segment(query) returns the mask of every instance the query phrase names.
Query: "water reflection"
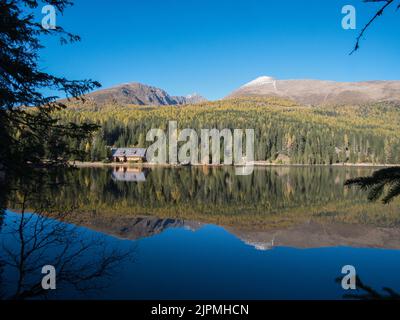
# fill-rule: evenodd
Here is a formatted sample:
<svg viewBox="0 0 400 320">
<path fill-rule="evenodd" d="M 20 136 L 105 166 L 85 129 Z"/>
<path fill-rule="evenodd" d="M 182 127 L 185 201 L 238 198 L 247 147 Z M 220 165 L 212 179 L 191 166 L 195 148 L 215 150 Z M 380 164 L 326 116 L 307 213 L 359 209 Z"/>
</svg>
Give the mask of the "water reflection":
<svg viewBox="0 0 400 320">
<path fill-rule="evenodd" d="M 18 208 L 17 212 L 3 211 L 2 218 L 0 244 L 1 248 L 0 259 L 0 284 L 1 290 L 0 294 L 2 299 L 23 299 L 56 298 L 61 290 L 63 297 L 68 291 L 71 298 L 79 292 L 79 296 L 92 295 L 108 286 L 110 278 L 117 271 L 120 264 L 134 259 L 136 247 L 133 243 L 124 248 L 113 246 L 107 241 L 103 235 L 90 233 L 77 226 L 65 222 L 72 209 L 55 203 L 47 197 L 49 188 L 53 188 L 56 184 L 48 184 L 41 180 L 31 180 L 29 185 L 13 184 L 8 195 L 8 201 Z M 46 264 L 55 267 L 57 291 L 44 290 L 41 283 L 43 278 L 42 269 Z M 41 172 L 38 177 L 44 178 Z M 56 185 L 61 186 L 60 180 Z"/>
<path fill-rule="evenodd" d="M 400 249 L 399 200 L 387 205 L 368 202 L 361 191 L 343 188 L 343 183 L 347 179 L 372 173 L 370 169 L 316 167 L 308 168 L 256 168 L 251 176 L 236 176 L 233 168 L 196 167 L 131 169 L 117 168 L 88 168 L 76 170 L 59 170 L 42 173 L 36 178 L 29 176 L 13 177 L 5 187 L 2 201 L 8 209 L 0 222 L 0 242 L 3 247 L 0 256 L 0 275 L 4 298 L 36 298 L 46 294 L 38 285 L 41 278 L 40 268 L 46 264 L 54 264 L 59 272 L 60 291 L 47 293 L 51 298 L 85 297 L 84 291 L 99 293 L 86 293 L 91 297 L 131 299 L 228 298 L 344 298 L 345 293 L 331 282 L 343 265 L 354 264 L 366 273 L 366 281 L 375 287 L 385 283 L 394 288 L 400 287 L 400 278 L 394 268 L 400 264 L 400 256 L 395 249 Z M 384 273 L 381 279 L 373 269 Z M 139 178 L 143 173 L 145 180 Z"/>
<path fill-rule="evenodd" d="M 159 168 L 143 171 L 125 168 L 113 169 L 94 169 L 86 168 L 78 170 L 59 172 L 57 177 L 49 177 L 54 180 L 68 182 L 64 185 L 47 191 L 56 202 L 72 205 L 83 210 L 86 206 L 96 210 L 106 206 L 116 211 L 117 207 L 125 211 L 131 208 L 142 208 L 141 213 L 146 213 L 147 209 L 154 209 L 163 208 L 166 212 L 171 206 L 181 214 L 190 209 L 195 208 L 197 213 L 221 214 L 228 211 L 232 214 L 267 213 L 275 213 L 294 208 L 309 206 L 325 205 L 340 201 L 355 204 L 364 204 L 365 200 L 363 194 L 357 190 L 349 190 L 343 187 L 343 183 L 346 179 L 370 172 L 370 170 L 352 170 L 320 168 L 286 168 L 272 169 L 258 168 L 249 176 L 236 176 L 233 168 Z M 128 182 L 135 179 L 140 180 L 143 175 L 147 178 L 143 183 L 133 184 Z"/>
<path fill-rule="evenodd" d="M 2 231 L 1 256 L 1 264 L 7 276 L 2 279 L 1 287 L 3 291 L 2 298 L 7 299 L 29 299 L 52 295 L 56 297 L 58 291 L 67 292 L 79 292 L 80 296 L 93 294 L 97 291 L 107 288 L 109 279 L 117 272 L 119 264 L 134 257 L 134 249 L 126 250 L 110 246 L 101 235 L 89 236 L 82 230 L 76 227 L 57 220 L 49 219 L 45 216 L 22 213 L 14 215 L 9 212 L 10 216 Z M 43 275 L 41 271 L 44 265 L 53 265 L 57 273 L 57 290 L 54 292 L 43 289 L 41 283 Z"/>
<path fill-rule="evenodd" d="M 345 185 L 350 186 L 354 185 L 360 187 L 361 190 L 366 191 L 368 195 L 368 199 L 371 201 L 375 201 L 381 198 L 383 203 L 387 204 L 400 195 L 400 167 L 390 167 L 375 171 L 371 176 L 366 176 L 349 179 L 345 182 Z"/>
<path fill-rule="evenodd" d="M 347 293 L 343 295 L 343 299 L 352 300 L 400 300 L 400 294 L 395 291 L 391 288 L 387 287 L 384 287 L 379 291 L 364 283 L 359 276 L 356 276 L 356 288 L 355 293 Z M 342 279 L 337 277 L 336 282 L 339 284 L 341 284 Z"/>
<path fill-rule="evenodd" d="M 319 247 L 336 245 L 396 248 L 400 247 L 399 226 L 400 221 L 399 200 L 387 205 L 367 202 L 362 191 L 345 189 L 342 184 L 349 178 L 371 174 L 371 169 L 311 167 L 256 168 L 251 176 L 236 176 L 233 168 L 192 167 L 178 168 L 138 168 L 118 167 L 109 169 L 89 168 L 74 170 L 65 170 L 46 174 L 36 185 L 41 188 L 34 190 L 32 181 L 23 178 L 15 179 L 14 184 L 30 188 L 31 195 L 37 195 L 30 198 L 31 205 L 40 212 L 46 211 L 50 215 L 61 210 L 70 212 L 64 219 L 72 224 L 85 226 L 101 232 L 129 239 L 137 239 L 154 235 L 170 227 L 186 227 L 195 229 L 202 224 L 218 224 L 247 243 L 252 243 L 255 248 L 269 248 L 274 246 Z M 8 200 L 8 208 L 19 209 L 21 198 L 20 190 L 14 189 Z M 140 181 L 142 176 L 146 177 L 146 181 Z"/>
<path fill-rule="evenodd" d="M 112 177 L 114 181 L 138 182 L 145 182 L 146 180 L 146 176 L 148 172 L 148 169 L 144 169 L 140 167 L 130 167 L 118 166 L 113 168 Z"/>
</svg>

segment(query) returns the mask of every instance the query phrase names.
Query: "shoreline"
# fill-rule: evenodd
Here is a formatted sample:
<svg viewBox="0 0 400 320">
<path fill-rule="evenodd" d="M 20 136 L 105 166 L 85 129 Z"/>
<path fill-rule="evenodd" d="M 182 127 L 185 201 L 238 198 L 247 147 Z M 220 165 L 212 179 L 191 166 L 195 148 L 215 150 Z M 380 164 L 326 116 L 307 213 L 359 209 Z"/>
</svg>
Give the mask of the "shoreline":
<svg viewBox="0 0 400 320">
<path fill-rule="evenodd" d="M 93 167 L 137 167 L 150 168 L 155 167 L 178 168 L 190 166 L 197 167 L 243 167 L 243 165 L 239 166 L 219 164 L 218 165 L 212 164 L 198 164 L 192 165 L 172 164 L 164 163 L 166 164 L 146 163 L 116 163 L 112 162 L 108 163 L 98 162 L 82 162 L 77 161 L 73 162 L 69 162 L 69 164 L 78 168 Z M 271 163 L 262 161 L 258 161 L 253 163 L 253 167 L 350 167 L 373 168 L 381 168 L 396 167 L 400 167 L 400 164 L 385 164 L 363 163 L 347 163 L 325 164 L 283 164 Z"/>
</svg>

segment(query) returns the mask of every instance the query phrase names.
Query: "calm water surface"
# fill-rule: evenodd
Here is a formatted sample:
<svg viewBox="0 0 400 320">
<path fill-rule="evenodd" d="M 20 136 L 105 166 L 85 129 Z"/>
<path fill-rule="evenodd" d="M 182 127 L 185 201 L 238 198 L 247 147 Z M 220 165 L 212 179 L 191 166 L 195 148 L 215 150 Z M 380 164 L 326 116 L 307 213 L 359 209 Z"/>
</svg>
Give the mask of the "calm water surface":
<svg viewBox="0 0 400 320">
<path fill-rule="evenodd" d="M 7 209 L 0 217 L 0 294 L 2 298 L 51 299 L 84 299 L 89 298 L 112 299 L 337 299 L 355 298 L 374 293 L 366 291 L 364 285 L 371 288 L 384 297 L 389 295 L 384 286 L 400 293 L 400 278 L 398 271 L 400 264 L 400 207 L 398 199 L 389 205 L 366 202 L 366 195 L 357 190 L 343 188 L 344 179 L 372 173 L 371 169 L 314 167 L 270 168 L 257 168 L 251 176 L 235 176 L 233 168 L 184 168 L 127 169 L 83 169 L 50 173 L 37 182 L 21 179 L 14 182 L 7 198 Z M 354 265 L 361 282 L 357 291 L 344 291 L 340 285 L 341 270 L 344 265 Z M 57 271 L 57 290 L 43 293 L 40 286 L 42 265 L 54 265 Z"/>
</svg>

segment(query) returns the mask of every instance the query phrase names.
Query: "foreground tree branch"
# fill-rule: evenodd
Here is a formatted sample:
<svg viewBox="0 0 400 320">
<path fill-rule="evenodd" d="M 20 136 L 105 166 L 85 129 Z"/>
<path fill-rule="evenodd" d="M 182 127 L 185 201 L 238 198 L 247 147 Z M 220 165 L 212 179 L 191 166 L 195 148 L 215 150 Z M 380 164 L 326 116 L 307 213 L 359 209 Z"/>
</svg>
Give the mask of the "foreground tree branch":
<svg viewBox="0 0 400 320">
<path fill-rule="evenodd" d="M 0 168 L 20 170 L 29 165 L 51 165 L 66 164 L 69 157 L 80 152 L 75 146 L 83 140 L 89 139 L 98 126 L 86 123 L 79 124 L 71 123 L 62 123 L 56 116 L 56 111 L 67 108 L 56 93 L 60 93 L 68 99 L 78 99 L 83 100 L 82 95 L 100 86 L 98 82 L 89 79 L 83 80 L 72 80 L 42 72 L 39 63 L 39 50 L 43 48 L 40 39 L 44 36 L 57 36 L 62 44 L 79 41 L 80 37 L 67 32 L 59 26 L 54 29 L 44 29 L 32 12 L 37 7 L 48 4 L 54 6 L 59 14 L 63 14 L 66 7 L 72 5 L 72 1 L 64 0 L 5 0 L 0 3 L 0 151 Z M 49 90 L 53 90 L 56 94 L 48 96 L 43 93 Z"/>
<path fill-rule="evenodd" d="M 364 35 L 367 30 L 377 18 L 381 16 L 388 7 L 396 1 L 394 0 L 364 0 L 364 2 L 385 2 L 385 3 L 375 14 L 362 29 L 356 40 L 356 43 L 353 50 L 350 52 L 350 56 L 351 55 L 360 48 L 360 45 L 361 39 Z M 400 3 L 397 7 L 398 10 L 400 7 Z"/>
</svg>

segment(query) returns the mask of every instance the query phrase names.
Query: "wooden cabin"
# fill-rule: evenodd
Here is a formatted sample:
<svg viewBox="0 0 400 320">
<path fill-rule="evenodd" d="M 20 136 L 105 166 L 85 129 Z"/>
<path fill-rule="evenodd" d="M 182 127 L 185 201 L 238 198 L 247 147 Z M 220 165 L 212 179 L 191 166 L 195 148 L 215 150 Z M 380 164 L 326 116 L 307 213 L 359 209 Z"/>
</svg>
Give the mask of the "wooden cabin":
<svg viewBox="0 0 400 320">
<path fill-rule="evenodd" d="M 146 159 L 146 149 L 144 148 L 117 148 L 112 150 L 112 158 L 113 162 L 126 162 L 130 161 L 137 162 L 144 162 Z"/>
</svg>

